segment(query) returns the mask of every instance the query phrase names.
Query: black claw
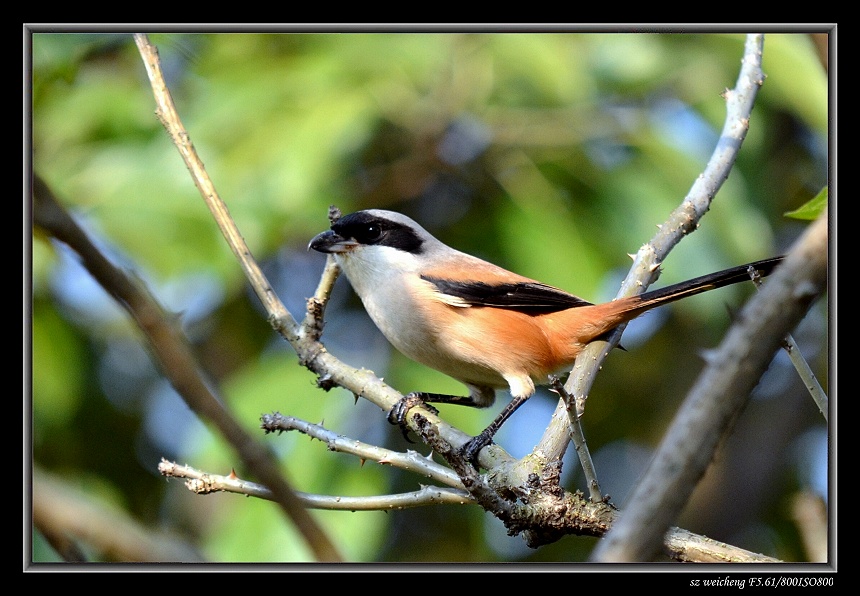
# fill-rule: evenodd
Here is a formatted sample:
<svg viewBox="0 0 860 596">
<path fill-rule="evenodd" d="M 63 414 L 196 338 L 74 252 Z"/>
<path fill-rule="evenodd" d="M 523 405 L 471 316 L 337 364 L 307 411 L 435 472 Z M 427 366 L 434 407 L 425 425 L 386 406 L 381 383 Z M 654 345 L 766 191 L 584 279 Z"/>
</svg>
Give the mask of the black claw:
<svg viewBox="0 0 860 596">
<path fill-rule="evenodd" d="M 400 429 L 403 437 L 408 443 L 416 443 L 408 435 L 409 431 L 409 427 L 404 424 L 399 426 Z"/>
<path fill-rule="evenodd" d="M 462 458 L 476 468 L 476 470 L 479 469 L 478 458 L 480 452 L 483 448 L 492 443 L 492 438 L 489 438 L 482 434 L 480 434 L 467 442 L 460 448 L 459 453 Z"/>
</svg>

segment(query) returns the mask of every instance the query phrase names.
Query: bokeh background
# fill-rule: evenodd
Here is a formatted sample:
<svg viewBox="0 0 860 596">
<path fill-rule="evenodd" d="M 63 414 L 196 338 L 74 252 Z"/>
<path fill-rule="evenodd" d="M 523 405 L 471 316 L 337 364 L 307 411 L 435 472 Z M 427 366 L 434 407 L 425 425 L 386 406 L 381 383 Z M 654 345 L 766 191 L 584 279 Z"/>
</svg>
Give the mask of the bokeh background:
<svg viewBox="0 0 860 596">
<path fill-rule="evenodd" d="M 745 37 L 737 34 L 531 33 L 175 33 L 152 34 L 185 126 L 246 240 L 290 311 L 299 316 L 316 285 L 325 258 L 305 250 L 310 237 L 327 228 L 327 208 L 333 204 L 347 212 L 372 206 L 403 211 L 447 243 L 596 302 L 613 298 L 634 254 L 685 195 L 709 158 L 726 114 L 721 92 L 735 85 Z M 303 418 L 357 439 L 398 449 L 412 448 L 377 408 L 340 389 L 322 393 L 283 340 L 273 332 L 155 113 L 152 93 L 132 35 L 36 32 L 31 36 L 32 166 L 115 261 L 140 276 L 165 306 L 177 314 L 207 373 L 217 382 L 240 422 L 275 449 L 298 490 L 354 497 L 415 490 L 425 479 L 333 452 L 297 433 L 264 436 L 257 431 L 260 414 L 276 411 Z M 161 457 L 218 474 L 243 465 L 212 430 L 196 418 L 155 368 L 136 328 L 63 246 L 35 231 L 27 243 L 33 300 L 27 307 L 30 386 L 25 388 L 25 466 L 100 509 L 113 511 L 216 562 L 309 562 L 304 542 L 272 503 L 228 494 L 196 496 L 156 472 Z M 828 71 L 813 35 L 767 34 L 762 65 L 766 74 L 739 159 L 697 232 L 685 239 L 666 259 L 659 286 L 785 251 L 807 224 L 784 215 L 815 196 L 828 182 Z M 809 541 L 810 531 L 827 529 L 829 450 L 827 425 L 783 354 L 775 360 L 677 525 L 722 541 L 789 561 L 821 560 L 824 554 Z M 583 422 L 602 487 L 622 509 L 625 499 L 702 365 L 701 352 L 715 346 L 751 288 L 734 286 L 651 312 L 630 326 L 593 387 Z M 573 562 L 586 560 L 596 539 L 572 536 L 534 551 L 476 506 L 446 506 L 387 512 L 314 512 L 348 560 L 363 562 Z M 463 392 L 462 386 L 395 353 L 376 330 L 342 278 L 328 308 L 324 343 L 342 361 L 373 370 L 400 391 Z M 528 454 L 548 422 L 557 399 L 542 390 L 506 424 L 496 441 L 516 457 Z M 794 334 L 824 388 L 828 390 L 828 304 L 822 299 Z M 469 433 L 479 433 L 509 397 L 504 392 L 487 412 L 442 405 L 443 416 Z M 36 530 L 28 537 L 35 563 L 60 560 Z M 583 487 L 572 451 L 565 460 L 565 487 Z M 96 540 L 80 542 L 90 560 L 110 560 Z"/>
</svg>

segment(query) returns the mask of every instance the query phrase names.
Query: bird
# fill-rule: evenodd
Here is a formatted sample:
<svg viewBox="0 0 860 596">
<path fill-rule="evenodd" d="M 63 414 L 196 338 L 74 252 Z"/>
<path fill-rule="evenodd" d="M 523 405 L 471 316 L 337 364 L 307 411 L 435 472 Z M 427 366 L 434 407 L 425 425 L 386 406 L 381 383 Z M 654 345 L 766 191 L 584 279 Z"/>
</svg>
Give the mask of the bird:
<svg viewBox="0 0 860 596">
<path fill-rule="evenodd" d="M 784 257 L 773 257 L 702 276 L 637 295 L 595 304 L 565 291 L 518 274 L 442 243 L 414 220 L 396 211 L 368 209 L 333 218 L 329 229 L 314 236 L 307 248 L 332 255 L 376 326 L 395 348 L 412 360 L 439 371 L 463 383 L 470 390 L 467 396 L 422 392 L 407 393 L 388 413 L 388 420 L 406 432 L 406 415 L 414 406 L 432 403 L 452 403 L 483 409 L 494 404 L 497 390 L 509 389 L 512 399 L 486 428 L 459 448 L 464 459 L 476 465 L 480 451 L 493 442 L 494 435 L 515 410 L 533 395 L 537 385 L 547 384 L 551 376 L 569 369 L 586 345 L 655 307 L 716 288 L 750 280 L 753 270 L 760 276 L 769 275 Z"/>
</svg>

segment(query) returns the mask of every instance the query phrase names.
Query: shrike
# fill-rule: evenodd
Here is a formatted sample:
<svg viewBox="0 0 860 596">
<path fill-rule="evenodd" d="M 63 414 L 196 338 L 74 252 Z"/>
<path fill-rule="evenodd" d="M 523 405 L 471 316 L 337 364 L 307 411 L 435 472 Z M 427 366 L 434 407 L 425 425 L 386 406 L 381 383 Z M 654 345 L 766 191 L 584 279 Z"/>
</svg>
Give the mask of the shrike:
<svg viewBox="0 0 860 596">
<path fill-rule="evenodd" d="M 550 375 L 571 367 L 580 351 L 590 342 L 654 307 L 719 287 L 750 280 L 751 268 L 767 276 L 783 258 L 777 257 L 740 266 L 637 295 L 595 305 L 569 293 L 525 277 L 445 245 L 410 218 L 396 212 L 373 209 L 353 213 L 334 220 L 329 231 L 322 232 L 311 240 L 309 247 L 319 252 L 332 253 L 370 316 L 387 340 L 406 356 L 464 383 L 470 389 L 468 397 L 419 392 L 407 394 L 389 413 L 389 420 L 405 429 L 406 414 L 415 405 L 429 402 L 458 404 L 481 408 L 492 405 L 497 389 L 509 388 L 512 400 L 485 430 L 461 447 L 462 456 L 474 463 L 481 449 L 489 444 L 505 420 L 534 393 L 536 384 L 546 384 Z"/>
</svg>

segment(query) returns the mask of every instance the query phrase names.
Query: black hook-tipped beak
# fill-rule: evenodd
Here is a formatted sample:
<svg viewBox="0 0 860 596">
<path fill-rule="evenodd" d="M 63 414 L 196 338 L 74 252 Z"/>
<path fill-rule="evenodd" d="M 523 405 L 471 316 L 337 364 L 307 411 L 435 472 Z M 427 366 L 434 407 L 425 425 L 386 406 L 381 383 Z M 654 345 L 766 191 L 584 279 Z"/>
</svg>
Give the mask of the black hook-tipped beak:
<svg viewBox="0 0 860 596">
<path fill-rule="evenodd" d="M 328 230 L 315 236 L 309 243 L 308 248 L 323 253 L 341 253 L 349 251 L 357 245 L 355 241 L 343 238 L 332 230 Z"/>
</svg>

